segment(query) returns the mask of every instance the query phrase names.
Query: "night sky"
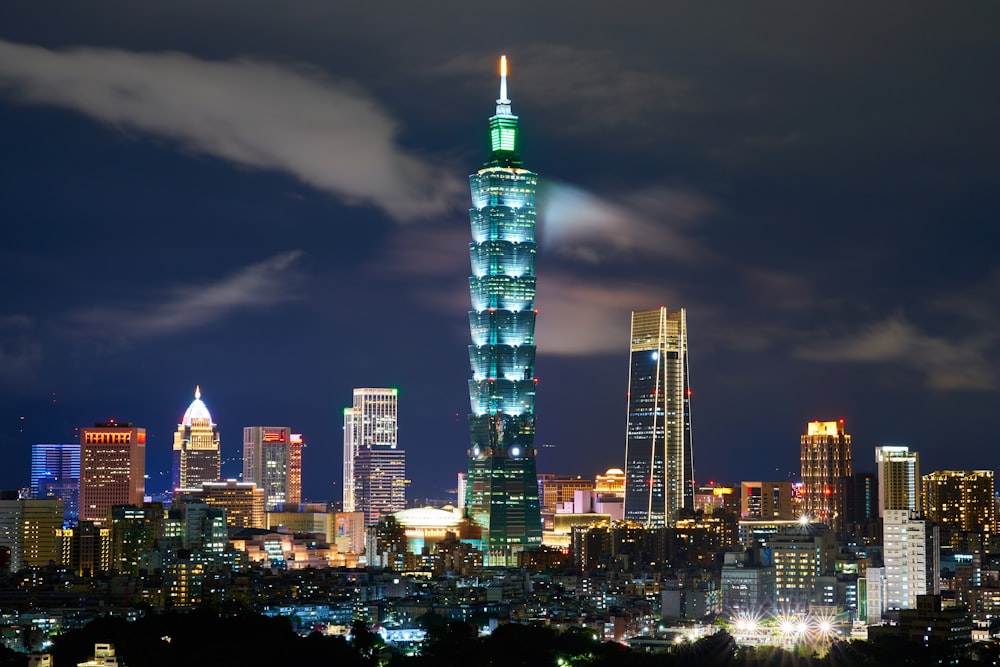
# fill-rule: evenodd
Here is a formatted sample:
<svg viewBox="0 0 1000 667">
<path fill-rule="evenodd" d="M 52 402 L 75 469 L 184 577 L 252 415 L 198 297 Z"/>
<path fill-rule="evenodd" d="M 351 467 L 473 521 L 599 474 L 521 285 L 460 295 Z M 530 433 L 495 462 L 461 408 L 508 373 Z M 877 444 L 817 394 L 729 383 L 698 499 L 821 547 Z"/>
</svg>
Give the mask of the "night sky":
<svg viewBox="0 0 1000 667">
<path fill-rule="evenodd" d="M 921 452 L 921 469 L 998 467 L 996 418 L 1000 388 L 1000 5 L 994 3 L 374 2 L 166 2 L 0 3 L 0 488 L 26 487 L 31 442 L 76 442 L 78 427 L 113 418 L 147 428 L 147 493 L 168 487 L 172 433 L 198 386 L 221 432 L 225 475 L 238 474 L 244 425 L 288 425 L 305 436 L 304 492 L 312 500 L 341 497 L 342 413 L 356 386 L 397 386 L 411 497 L 445 497 L 466 465 L 468 441 L 468 180 L 487 156 L 486 129 L 497 95 L 499 54 L 510 57 L 510 96 L 521 121 L 525 163 L 540 175 L 537 346 L 539 471 L 589 476 L 623 464 L 630 311 L 666 306 L 688 308 L 695 467 L 699 481 L 797 477 L 799 438 L 809 420 L 846 418 L 857 470 L 874 470 L 873 447 L 902 442 Z"/>
</svg>

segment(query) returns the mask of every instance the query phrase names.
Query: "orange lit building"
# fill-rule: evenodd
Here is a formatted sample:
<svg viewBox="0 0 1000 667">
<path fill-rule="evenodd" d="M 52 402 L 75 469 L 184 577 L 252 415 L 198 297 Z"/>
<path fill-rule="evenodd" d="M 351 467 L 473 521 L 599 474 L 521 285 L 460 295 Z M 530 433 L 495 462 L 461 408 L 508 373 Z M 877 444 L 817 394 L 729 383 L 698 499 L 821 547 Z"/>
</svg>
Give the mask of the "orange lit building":
<svg viewBox="0 0 1000 667">
<path fill-rule="evenodd" d="M 80 520 L 89 520 L 103 525 L 107 522 L 110 508 L 115 505 L 132 505 L 139 506 L 143 504 L 145 488 L 144 484 L 146 435 L 145 429 L 136 427 L 129 423 L 117 423 L 112 420 L 81 429 L 81 449 Z"/>
<path fill-rule="evenodd" d="M 852 476 L 852 457 L 851 436 L 845 432 L 844 419 L 827 422 L 814 421 L 808 424 L 807 433 L 801 436 L 801 471 L 805 504 L 805 515 L 838 530 L 840 517 L 843 512 L 843 499 L 838 488 L 838 478 Z"/>
</svg>

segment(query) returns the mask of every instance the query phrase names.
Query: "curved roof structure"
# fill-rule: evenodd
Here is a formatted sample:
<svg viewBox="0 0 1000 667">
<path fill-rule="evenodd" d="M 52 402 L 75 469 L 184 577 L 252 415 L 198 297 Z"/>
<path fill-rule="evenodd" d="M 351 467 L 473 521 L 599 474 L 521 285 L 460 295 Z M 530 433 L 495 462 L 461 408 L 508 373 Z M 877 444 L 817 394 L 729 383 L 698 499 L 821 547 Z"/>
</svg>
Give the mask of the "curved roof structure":
<svg viewBox="0 0 1000 667">
<path fill-rule="evenodd" d="M 206 406 L 201 398 L 200 386 L 196 386 L 195 395 L 195 399 L 186 410 L 182 419 L 182 425 L 189 428 L 193 422 L 212 424 L 212 418 Z"/>
<path fill-rule="evenodd" d="M 452 511 L 430 507 L 423 507 L 404 510 L 394 513 L 397 522 L 404 527 L 456 527 L 462 522 L 461 516 Z"/>
</svg>

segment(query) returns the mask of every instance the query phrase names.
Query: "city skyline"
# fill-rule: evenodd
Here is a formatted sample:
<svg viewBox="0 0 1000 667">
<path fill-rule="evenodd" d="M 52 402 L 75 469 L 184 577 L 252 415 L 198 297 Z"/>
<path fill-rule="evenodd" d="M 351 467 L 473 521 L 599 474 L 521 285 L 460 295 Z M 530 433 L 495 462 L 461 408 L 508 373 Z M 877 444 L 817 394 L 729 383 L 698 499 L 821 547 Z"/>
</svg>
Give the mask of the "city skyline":
<svg viewBox="0 0 1000 667">
<path fill-rule="evenodd" d="M 482 162 L 482 119 L 495 95 L 494 59 L 510 55 L 527 161 L 539 174 L 537 466 L 543 472 L 590 475 L 624 465 L 629 312 L 667 305 L 688 310 L 698 480 L 785 480 L 800 470 L 795 439 L 804 421 L 845 418 L 852 428 L 855 471 L 873 471 L 875 445 L 901 443 L 920 453 L 923 470 L 997 468 L 989 446 L 998 387 L 1000 279 L 995 121 L 1000 108 L 990 63 L 1000 55 L 1000 8 L 907 3 L 857 9 L 769 4 L 768 9 L 734 6 L 721 13 L 685 5 L 559 8 L 516 5 L 503 14 L 449 2 L 417 18 L 366 8 L 219 4 L 213 14 L 187 1 L 139 12 L 126 2 L 95 8 L 64 8 L 55 19 L 28 3 L 0 6 L 0 120 L 13 130 L 0 139 L 0 282 L 0 447 L 9 457 L 0 485 L 27 487 L 32 444 L 79 441 L 78 429 L 112 418 L 146 427 L 148 490 L 170 487 L 172 435 L 195 384 L 211 397 L 212 416 L 222 432 L 222 478 L 239 476 L 240 429 L 251 424 L 292 424 L 305 438 L 303 493 L 313 499 L 341 498 L 342 397 L 359 386 L 398 386 L 411 496 L 444 497 L 468 462 L 467 190 L 462 177 Z"/>
</svg>

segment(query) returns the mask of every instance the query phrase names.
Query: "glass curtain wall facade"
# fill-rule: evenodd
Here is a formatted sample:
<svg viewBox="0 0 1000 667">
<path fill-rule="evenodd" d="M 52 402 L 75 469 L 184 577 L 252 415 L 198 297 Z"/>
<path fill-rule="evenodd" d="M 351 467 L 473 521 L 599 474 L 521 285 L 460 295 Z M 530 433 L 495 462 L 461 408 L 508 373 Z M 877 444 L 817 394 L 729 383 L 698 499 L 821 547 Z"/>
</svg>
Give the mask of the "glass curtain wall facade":
<svg viewBox="0 0 1000 667">
<path fill-rule="evenodd" d="M 672 526 L 683 510 L 694 511 L 694 476 L 690 401 L 688 345 L 685 309 L 672 310 L 662 307 L 652 310 L 633 312 L 632 318 L 626 449 L 626 474 L 625 519 L 650 526 Z"/>
<path fill-rule="evenodd" d="M 398 449 L 398 390 L 394 388 L 356 388 L 353 392 L 353 406 L 344 409 L 343 508 L 345 512 L 362 511 L 361 505 L 367 497 L 361 483 L 361 474 L 367 474 L 357 469 L 357 459 L 364 449 L 372 449 L 398 453 L 402 456 L 402 450 Z M 406 503 L 404 499 L 398 509 L 403 509 Z"/>
<path fill-rule="evenodd" d="M 243 481 L 253 483 L 264 492 L 266 511 L 273 511 L 278 505 L 289 504 L 297 504 L 301 502 L 301 477 L 303 440 L 301 435 L 292 433 L 289 427 L 250 426 L 244 429 Z"/>
<path fill-rule="evenodd" d="M 469 382 L 471 410 L 469 418 L 471 442 L 465 503 L 469 516 L 483 528 L 484 562 L 489 566 L 516 565 L 518 552 L 541 545 L 541 528 L 534 443 L 535 351 L 534 333 L 536 314 L 534 303 L 536 282 L 534 270 L 537 175 L 525 168 L 519 155 L 520 141 L 518 121 L 507 98 L 506 59 L 501 58 L 501 87 L 495 115 L 489 119 L 490 156 L 481 170 L 469 177 L 472 199 L 470 218 L 472 235 L 470 288 L 472 308 L 469 314 L 472 343 L 469 348 L 472 377 Z"/>
<path fill-rule="evenodd" d="M 34 499 L 51 498 L 63 499 L 64 504 L 64 524 L 73 526 L 78 522 L 79 508 L 80 468 L 80 444 L 76 444 L 33 444 L 31 458 L 30 496 Z"/>
</svg>

